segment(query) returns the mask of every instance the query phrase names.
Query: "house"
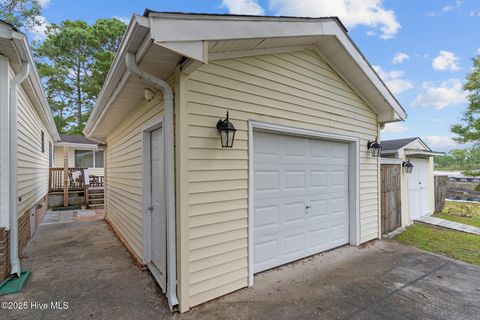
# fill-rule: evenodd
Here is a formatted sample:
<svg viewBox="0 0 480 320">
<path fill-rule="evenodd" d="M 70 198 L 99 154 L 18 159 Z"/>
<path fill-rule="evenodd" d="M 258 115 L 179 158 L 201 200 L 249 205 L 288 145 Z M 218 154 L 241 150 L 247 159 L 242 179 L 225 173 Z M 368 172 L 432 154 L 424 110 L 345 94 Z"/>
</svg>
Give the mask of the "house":
<svg viewBox="0 0 480 320">
<path fill-rule="evenodd" d="M 396 158 L 403 167 L 401 179 L 401 201 L 402 205 L 401 212 L 401 226 L 406 226 L 411 224 L 415 219 L 432 214 L 435 208 L 434 195 L 434 170 L 433 157 L 444 155 L 444 153 L 432 151 L 424 141 L 418 137 L 414 137 L 392 140 L 381 140 L 382 151 L 380 155 L 384 158 Z M 404 167 L 412 167 L 409 171 Z"/>
<path fill-rule="evenodd" d="M 10 274 L 19 274 L 20 268 L 19 256 L 46 211 L 48 186 L 49 168 L 53 162 L 53 145 L 59 138 L 40 80 L 26 36 L 9 24 L 0 20 L 0 281 Z"/>
<path fill-rule="evenodd" d="M 85 137 L 105 143 L 106 219 L 135 258 L 148 267 L 166 294 L 171 308 L 177 306 L 183 312 L 196 305 L 242 288 L 254 285 L 254 274 L 326 250 L 347 244 L 358 245 L 379 237 L 379 161 L 372 152 L 382 124 L 405 119 L 406 113 L 354 44 L 338 18 L 310 18 L 168 13 L 147 10 L 143 16 L 134 15 L 84 131 Z"/>
<path fill-rule="evenodd" d="M 67 166 L 71 168 L 87 168 L 89 176 L 104 176 L 104 152 L 98 142 L 86 138 L 82 135 L 70 135 L 60 134 L 60 141 L 55 143 L 54 148 L 54 167 L 64 167 L 64 158 L 67 157 Z"/>
</svg>

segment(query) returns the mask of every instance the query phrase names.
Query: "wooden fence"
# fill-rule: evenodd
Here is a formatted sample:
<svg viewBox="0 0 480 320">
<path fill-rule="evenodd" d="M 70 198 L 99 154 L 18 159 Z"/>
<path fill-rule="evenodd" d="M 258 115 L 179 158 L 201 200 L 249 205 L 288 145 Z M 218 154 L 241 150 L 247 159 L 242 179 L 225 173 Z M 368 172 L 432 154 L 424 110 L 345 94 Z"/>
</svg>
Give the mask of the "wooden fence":
<svg viewBox="0 0 480 320">
<path fill-rule="evenodd" d="M 401 226 L 401 164 L 381 164 L 381 168 L 380 172 L 381 176 L 381 214 L 382 234 L 388 233 Z"/>
<path fill-rule="evenodd" d="M 448 176 L 435 176 L 434 179 L 434 186 L 435 208 L 435 212 L 439 212 L 443 210 L 445 206 L 445 199 L 447 194 L 447 190 Z"/>
</svg>

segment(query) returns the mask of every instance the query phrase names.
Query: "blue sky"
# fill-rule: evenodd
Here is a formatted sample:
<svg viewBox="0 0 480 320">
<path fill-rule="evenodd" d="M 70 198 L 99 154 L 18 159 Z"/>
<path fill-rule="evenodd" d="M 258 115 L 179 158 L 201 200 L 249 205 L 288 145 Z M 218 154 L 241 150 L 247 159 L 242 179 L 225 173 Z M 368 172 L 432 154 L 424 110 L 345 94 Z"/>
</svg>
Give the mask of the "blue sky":
<svg viewBox="0 0 480 320">
<path fill-rule="evenodd" d="M 79 1 L 57 0 L 40 0 L 43 6 L 42 14 L 46 23 L 59 22 L 65 19 L 82 19 L 92 23 L 98 18 L 115 17 L 128 21 L 133 13 L 142 14 L 145 8 L 161 11 L 261 14 L 268 15 L 325 16 L 339 16 L 347 27 L 350 35 L 396 96 L 409 115 L 407 122 L 388 125 L 382 133 L 382 139 L 389 139 L 413 136 L 421 136 L 433 149 L 444 151 L 458 147 L 451 139 L 450 126 L 459 120 L 462 112 L 467 106 L 463 86 L 466 74 L 471 70 L 473 57 L 480 53 L 480 38 L 477 33 L 480 28 L 480 0 L 424 0 L 420 1 L 356 0 L 337 0 L 333 1 L 313 0 L 183 0 L 176 1 L 150 0 L 123 1 L 117 0 L 85 0 Z M 42 39 L 42 27 L 36 33 L 31 33 L 31 38 Z"/>
</svg>

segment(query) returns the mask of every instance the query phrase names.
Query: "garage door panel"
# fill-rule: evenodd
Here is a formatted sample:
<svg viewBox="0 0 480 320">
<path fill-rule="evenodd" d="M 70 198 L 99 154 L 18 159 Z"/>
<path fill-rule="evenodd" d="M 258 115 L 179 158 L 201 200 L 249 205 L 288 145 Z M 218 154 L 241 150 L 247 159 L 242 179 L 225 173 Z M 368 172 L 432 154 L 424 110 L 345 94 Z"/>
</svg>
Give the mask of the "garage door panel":
<svg viewBox="0 0 480 320">
<path fill-rule="evenodd" d="M 261 132 L 254 132 L 254 139 L 254 218 L 253 242 L 254 248 L 254 272 L 258 272 L 347 243 L 349 231 L 348 184 L 348 144 L 307 138 Z"/>
</svg>

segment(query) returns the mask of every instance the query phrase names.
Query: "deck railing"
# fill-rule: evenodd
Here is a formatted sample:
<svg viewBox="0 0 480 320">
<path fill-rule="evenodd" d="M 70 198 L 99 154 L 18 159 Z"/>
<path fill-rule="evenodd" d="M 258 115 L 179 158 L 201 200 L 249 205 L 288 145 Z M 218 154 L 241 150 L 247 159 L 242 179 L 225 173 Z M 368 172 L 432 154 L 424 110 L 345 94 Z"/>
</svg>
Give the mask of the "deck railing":
<svg viewBox="0 0 480 320">
<path fill-rule="evenodd" d="M 90 177 L 89 186 L 92 187 L 103 187 L 104 185 L 104 178 L 103 176 L 99 176 L 93 175 L 91 176 Z"/>
<path fill-rule="evenodd" d="M 85 189 L 84 172 L 84 168 L 68 168 L 68 177 L 67 181 L 68 187 L 68 191 L 84 191 Z M 49 192 L 64 192 L 64 168 L 49 168 Z"/>
</svg>

